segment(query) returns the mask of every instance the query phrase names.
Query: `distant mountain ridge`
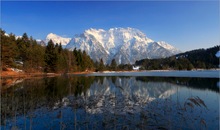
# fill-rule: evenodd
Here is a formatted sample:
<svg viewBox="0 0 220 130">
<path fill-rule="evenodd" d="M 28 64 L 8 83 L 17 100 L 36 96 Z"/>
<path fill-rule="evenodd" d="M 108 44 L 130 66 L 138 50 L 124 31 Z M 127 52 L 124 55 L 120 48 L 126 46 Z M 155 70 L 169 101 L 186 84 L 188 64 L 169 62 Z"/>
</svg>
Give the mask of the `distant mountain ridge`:
<svg viewBox="0 0 220 130">
<path fill-rule="evenodd" d="M 40 39 L 38 39 L 36 40 L 38 44 L 43 45 L 41 46 L 46 46 L 50 39 L 51 40 L 52 40 L 54 44 L 61 44 L 64 49 L 66 45 L 70 42 L 71 38 L 65 38 L 53 33 L 49 33 L 44 40 Z"/>
<path fill-rule="evenodd" d="M 116 60 L 117 64 L 131 64 L 135 63 L 136 60 L 140 60 L 146 58 L 152 59 L 153 58 L 161 58 L 170 56 L 181 52 L 179 50 L 167 43 L 162 41 L 163 42 L 156 42 L 147 37 L 144 33 L 137 29 L 131 28 L 127 27 L 129 28 L 110 28 L 109 30 L 97 29 L 93 29 L 93 28 L 86 30 L 81 34 L 77 35 L 74 36 L 71 40 L 66 46 L 67 49 L 72 50 L 76 48 L 77 49 L 85 50 L 91 57 L 94 61 L 98 61 L 102 58 L 105 64 L 110 64 L 112 59 Z"/>
<path fill-rule="evenodd" d="M 60 42 L 63 47 L 64 47 L 70 42 L 71 38 L 65 38 L 60 36 L 53 33 L 49 33 L 46 38 L 45 40 L 45 44 L 46 43 L 50 42 L 48 41 L 51 40 L 55 43 L 58 43 L 59 44 Z"/>
<path fill-rule="evenodd" d="M 163 58 L 168 57 L 182 52 L 171 45 L 163 41 L 156 42 L 146 36 L 144 33 L 137 29 L 128 27 L 129 28 L 110 28 L 109 30 L 97 29 L 90 28 L 90 29 L 84 31 L 83 33 L 75 35 L 73 38 L 65 38 L 53 33 L 49 33 L 44 40 L 39 39 L 35 40 L 42 46 L 46 46 L 49 40 L 53 40 L 54 44 L 61 43 L 62 47 L 71 50 L 77 49 L 77 50 L 81 49 L 83 51 L 85 50 L 90 57 L 95 61 L 100 61 L 101 58 L 105 64 L 110 64 L 113 59 L 115 59 L 117 64 L 134 64 L 138 60 L 149 58 L 147 59 Z"/>
</svg>

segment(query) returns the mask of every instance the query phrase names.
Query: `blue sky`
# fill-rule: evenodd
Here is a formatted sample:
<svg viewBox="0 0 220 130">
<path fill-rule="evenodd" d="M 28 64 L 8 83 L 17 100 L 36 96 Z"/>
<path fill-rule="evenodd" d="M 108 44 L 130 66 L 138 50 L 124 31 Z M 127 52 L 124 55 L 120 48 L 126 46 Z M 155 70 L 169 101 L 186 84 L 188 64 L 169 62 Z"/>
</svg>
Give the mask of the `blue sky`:
<svg viewBox="0 0 220 130">
<path fill-rule="evenodd" d="M 16 35 L 21 35 L 25 32 L 30 36 L 32 36 L 36 39 L 45 39 L 46 35 L 51 32 L 65 37 L 72 37 L 76 34 L 82 33 L 85 30 L 91 28 L 97 28 L 108 29 L 114 27 L 129 27 L 136 28 L 144 32 L 147 36 L 155 41 L 165 41 L 183 51 L 186 51 L 194 49 L 211 47 L 219 44 L 220 39 L 219 14 L 219 1 L 155 1 L 157 2 L 149 1 L 141 1 L 137 2 L 133 1 L 122 2 L 116 1 L 99 1 L 81 2 L 67 1 L 63 2 L 59 1 L 54 2 L 46 1 L 25 2 L 3 1 L 1 4 L 1 28 L 8 33 L 13 33 Z"/>
</svg>

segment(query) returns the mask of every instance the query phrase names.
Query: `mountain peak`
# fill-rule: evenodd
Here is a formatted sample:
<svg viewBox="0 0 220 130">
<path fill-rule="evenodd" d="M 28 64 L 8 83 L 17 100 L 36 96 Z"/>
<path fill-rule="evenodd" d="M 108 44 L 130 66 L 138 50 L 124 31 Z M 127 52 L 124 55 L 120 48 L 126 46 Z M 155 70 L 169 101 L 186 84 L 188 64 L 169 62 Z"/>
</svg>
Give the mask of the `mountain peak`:
<svg viewBox="0 0 220 130">
<path fill-rule="evenodd" d="M 51 40 L 55 43 L 54 44 L 58 43 L 59 44 L 60 42 L 63 47 L 64 47 L 68 44 L 71 39 L 72 38 L 65 38 L 53 33 L 49 33 L 46 38 L 45 41 L 45 43 L 48 43 L 49 40 Z"/>
<path fill-rule="evenodd" d="M 46 36 L 52 36 L 57 34 L 51 33 L 50 33 Z"/>
<path fill-rule="evenodd" d="M 102 58 L 105 64 L 110 64 L 112 59 L 115 59 L 117 63 L 121 64 L 131 64 L 135 63 L 136 60 L 138 60 L 146 58 L 160 58 L 170 56 L 175 54 L 179 52 L 177 49 L 167 43 L 163 41 L 159 42 L 155 42 L 152 40 L 146 37 L 144 33 L 137 29 L 128 27 L 127 28 L 115 27 L 116 28 L 111 28 L 108 30 L 91 28 L 87 30 L 85 30 L 83 34 L 74 36 L 66 47 L 68 49 L 73 50 L 74 48 L 84 50 L 87 52 L 94 61 L 98 61 Z"/>
<path fill-rule="evenodd" d="M 47 38 L 59 37 L 61 37 L 53 33 L 49 33 L 46 37 Z"/>
</svg>

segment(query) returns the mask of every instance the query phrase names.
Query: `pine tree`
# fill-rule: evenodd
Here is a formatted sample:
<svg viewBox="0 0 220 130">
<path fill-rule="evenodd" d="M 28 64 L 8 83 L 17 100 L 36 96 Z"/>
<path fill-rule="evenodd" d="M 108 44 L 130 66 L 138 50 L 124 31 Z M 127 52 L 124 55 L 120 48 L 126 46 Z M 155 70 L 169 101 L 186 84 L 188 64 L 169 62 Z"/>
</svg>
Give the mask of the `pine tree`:
<svg viewBox="0 0 220 130">
<path fill-rule="evenodd" d="M 27 52 L 28 47 L 30 47 L 30 41 L 27 34 L 25 32 L 22 37 L 17 39 L 17 44 L 19 52 L 19 59 L 23 59 L 22 60 L 24 63 L 26 61 L 29 54 Z M 25 67 L 25 64 L 24 65 Z"/>
<path fill-rule="evenodd" d="M 117 64 L 115 59 L 112 59 L 110 66 L 111 70 L 116 71 L 117 69 Z"/>
<path fill-rule="evenodd" d="M 30 42 L 31 44 L 29 48 L 27 49 L 27 53 L 30 55 L 28 55 L 26 60 L 25 63 L 26 64 L 25 69 L 28 71 L 42 71 L 42 67 L 44 66 L 44 57 L 45 51 L 44 47 L 41 47 L 43 46 L 37 44 L 36 40 L 35 40 L 31 38 L 30 37 Z"/>
<path fill-rule="evenodd" d="M 104 63 L 103 62 L 102 58 L 101 58 L 99 63 L 99 67 L 98 70 L 100 71 L 104 71 L 105 67 Z"/>
<path fill-rule="evenodd" d="M 57 55 L 54 44 L 52 40 L 51 39 L 48 43 L 47 47 L 46 45 L 45 55 L 45 59 L 44 57 L 45 63 L 45 72 L 56 72 L 57 70 Z"/>
<path fill-rule="evenodd" d="M 86 51 L 83 51 L 82 56 L 83 60 L 82 61 L 82 71 L 86 71 L 85 70 L 87 71 L 93 69 L 94 65 L 94 64 L 92 60 L 89 55 L 87 55 Z"/>
<path fill-rule="evenodd" d="M 24 41 L 26 43 L 30 42 L 29 41 L 29 39 L 27 33 L 25 33 L 22 35 L 22 39 L 21 37 L 22 41 Z"/>
<path fill-rule="evenodd" d="M 15 36 L 12 34 L 11 34 L 8 36 L 5 35 L 5 31 L 4 31 L 0 29 L 1 37 L 0 43 L 1 47 L 1 66 L 3 67 L 7 66 L 9 67 L 13 67 L 15 66 L 14 61 L 16 57 L 17 53 L 17 49 Z"/>
<path fill-rule="evenodd" d="M 62 46 L 60 42 L 58 48 L 58 53 L 61 53 L 63 49 L 62 50 Z"/>
</svg>

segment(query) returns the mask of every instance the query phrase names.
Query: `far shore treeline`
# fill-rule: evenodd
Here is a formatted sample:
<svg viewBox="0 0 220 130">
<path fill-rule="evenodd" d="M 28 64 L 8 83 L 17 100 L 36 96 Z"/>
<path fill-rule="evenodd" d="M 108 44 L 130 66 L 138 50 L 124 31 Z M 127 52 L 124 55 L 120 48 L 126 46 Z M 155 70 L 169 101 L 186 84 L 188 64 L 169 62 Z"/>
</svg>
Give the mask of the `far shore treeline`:
<svg viewBox="0 0 220 130">
<path fill-rule="evenodd" d="M 132 70 L 132 65 L 128 64 L 122 65 L 123 64 L 117 65 L 115 59 L 112 60 L 111 64 L 107 65 L 104 64 L 102 58 L 100 58 L 100 61 L 93 61 L 88 54 L 84 51 L 75 49 L 72 51 L 62 48 L 61 43 L 54 43 L 51 39 L 47 44 L 47 46 L 42 46 L 38 44 L 36 40 L 24 33 L 22 37 L 16 38 L 14 34 L 6 35 L 4 30 L 0 29 L 1 35 L 0 46 L 1 44 L 1 67 L 3 71 L 9 68 L 17 68 L 22 70 L 26 72 L 45 72 L 62 73 L 66 73 L 88 71 L 102 71 L 106 70 L 117 71 L 127 71 Z M 202 69 L 219 68 L 219 59 L 215 55 L 219 50 L 219 46 L 216 46 L 208 49 L 200 49 L 187 52 L 175 55 L 167 58 L 155 59 L 145 59 L 138 61 L 136 61 L 135 65 L 141 66 L 141 69 L 147 70 L 168 69 L 183 70 Z"/>
<path fill-rule="evenodd" d="M 216 46 L 206 49 L 200 49 L 189 51 L 175 55 L 170 57 L 157 59 L 144 59 L 136 62 L 135 64 L 141 66 L 141 69 L 148 70 L 165 70 L 169 69 L 178 70 L 183 70 L 202 69 L 208 69 L 219 68 L 219 57 L 216 56 L 216 53 L 219 51 L 220 47 L 220 46 Z"/>
</svg>

